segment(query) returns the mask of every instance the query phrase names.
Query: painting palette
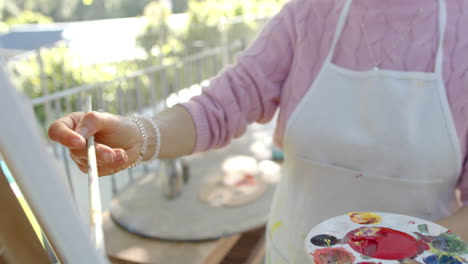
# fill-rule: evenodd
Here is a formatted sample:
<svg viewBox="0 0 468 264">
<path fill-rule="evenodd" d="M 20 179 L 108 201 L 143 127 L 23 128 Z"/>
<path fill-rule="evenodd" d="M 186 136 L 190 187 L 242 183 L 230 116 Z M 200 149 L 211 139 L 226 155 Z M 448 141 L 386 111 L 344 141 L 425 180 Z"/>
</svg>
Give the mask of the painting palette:
<svg viewBox="0 0 468 264">
<path fill-rule="evenodd" d="M 468 244 L 455 234 L 443 227 L 434 223 L 414 217 L 396 214 L 367 212 L 353 212 L 326 220 L 315 227 L 309 232 L 305 242 L 305 249 L 310 258 L 316 264 L 384 264 L 388 263 L 399 264 L 468 264 Z"/>
</svg>

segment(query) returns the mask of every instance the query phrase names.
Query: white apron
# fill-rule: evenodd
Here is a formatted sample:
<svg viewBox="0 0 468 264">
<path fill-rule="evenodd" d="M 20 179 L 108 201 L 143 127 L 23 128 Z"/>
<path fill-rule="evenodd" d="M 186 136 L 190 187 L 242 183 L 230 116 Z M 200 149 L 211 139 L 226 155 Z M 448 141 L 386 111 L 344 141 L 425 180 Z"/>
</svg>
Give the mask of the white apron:
<svg viewBox="0 0 468 264">
<path fill-rule="evenodd" d="M 444 0 L 439 0 L 439 41 L 434 72 L 429 73 L 382 70 L 359 72 L 339 67 L 331 62 L 335 47 L 345 23 L 352 0 L 347 0 L 341 14 L 330 52 L 319 74 L 291 117 L 287 124 L 284 141 L 285 162 L 283 168 L 283 176 L 275 195 L 267 231 L 267 263 L 312 263 L 305 251 L 305 238 L 309 231 L 323 220 L 352 211 L 375 211 L 406 214 L 433 221 L 449 215 L 457 208 L 454 190 L 461 170 L 462 160 L 461 151 L 442 79 L 443 44 L 446 20 L 446 4 Z"/>
</svg>

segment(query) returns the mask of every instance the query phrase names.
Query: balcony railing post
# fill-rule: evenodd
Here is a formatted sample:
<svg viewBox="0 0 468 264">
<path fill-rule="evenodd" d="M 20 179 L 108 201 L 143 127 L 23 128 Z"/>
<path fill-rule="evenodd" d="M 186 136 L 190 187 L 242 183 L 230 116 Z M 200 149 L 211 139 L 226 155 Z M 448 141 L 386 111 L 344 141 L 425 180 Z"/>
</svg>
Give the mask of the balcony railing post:
<svg viewBox="0 0 468 264">
<path fill-rule="evenodd" d="M 226 17 L 222 17 L 219 23 L 219 28 L 221 39 L 221 45 L 223 50 L 222 55 L 222 61 L 223 67 L 226 67 L 229 63 L 229 45 L 228 26 L 228 22 Z"/>
</svg>

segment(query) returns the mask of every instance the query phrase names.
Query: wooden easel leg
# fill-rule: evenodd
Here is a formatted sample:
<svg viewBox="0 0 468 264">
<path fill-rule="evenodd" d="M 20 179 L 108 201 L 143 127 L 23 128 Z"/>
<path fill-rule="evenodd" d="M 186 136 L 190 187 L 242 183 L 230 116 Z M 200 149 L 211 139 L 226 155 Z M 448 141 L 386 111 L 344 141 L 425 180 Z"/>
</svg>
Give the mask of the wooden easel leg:
<svg viewBox="0 0 468 264">
<path fill-rule="evenodd" d="M 4 254 L 0 256 L 0 264 L 6 263 L 5 259 L 8 259 L 8 264 L 22 264 L 26 263 L 45 264 L 50 264 L 50 261 L 21 206 L 9 184 L 2 170 L 0 168 L 0 212 L 2 213 L 2 217 L 0 217 L 0 245 L 4 245 Z"/>
</svg>

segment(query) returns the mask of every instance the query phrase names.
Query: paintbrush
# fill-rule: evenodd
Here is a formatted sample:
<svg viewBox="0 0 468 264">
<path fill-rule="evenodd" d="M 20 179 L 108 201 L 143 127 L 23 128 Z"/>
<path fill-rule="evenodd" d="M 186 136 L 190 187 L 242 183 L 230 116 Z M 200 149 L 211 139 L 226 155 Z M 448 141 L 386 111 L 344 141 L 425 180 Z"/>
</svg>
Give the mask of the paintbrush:
<svg viewBox="0 0 468 264">
<path fill-rule="evenodd" d="M 91 237 L 96 247 L 99 251 L 105 255 L 105 248 L 103 231 L 102 226 L 103 221 L 102 214 L 101 201 L 99 185 L 97 164 L 95 144 L 94 137 L 92 136 L 87 139 L 88 172 L 89 201 L 90 219 Z M 88 112 L 92 111 L 92 103 L 91 96 L 87 96 L 86 99 L 84 112 Z"/>
</svg>

